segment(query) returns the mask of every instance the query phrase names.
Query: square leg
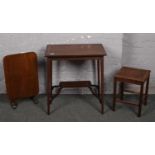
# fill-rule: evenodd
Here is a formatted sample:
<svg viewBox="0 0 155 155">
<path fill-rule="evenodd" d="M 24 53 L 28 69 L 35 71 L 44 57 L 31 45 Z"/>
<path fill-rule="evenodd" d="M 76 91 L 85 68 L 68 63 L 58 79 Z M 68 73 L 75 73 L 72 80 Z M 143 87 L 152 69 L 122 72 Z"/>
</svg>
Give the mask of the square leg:
<svg viewBox="0 0 155 155">
<path fill-rule="evenodd" d="M 120 89 L 119 87 L 120 99 L 123 100 L 124 98 L 124 82 L 120 82 Z"/>
<path fill-rule="evenodd" d="M 98 83 L 99 89 L 98 90 L 99 94 L 99 98 L 101 105 L 101 113 L 104 114 L 104 58 L 97 60 L 98 75 Z"/>
<path fill-rule="evenodd" d="M 145 93 L 144 104 L 145 105 L 147 105 L 148 94 L 149 86 L 150 74 L 147 80 Z"/>
<path fill-rule="evenodd" d="M 46 68 L 47 70 L 47 113 L 49 116 L 50 112 L 50 105 L 52 101 L 52 60 L 49 58 L 47 58 Z"/>
<path fill-rule="evenodd" d="M 143 101 L 143 96 L 144 84 L 142 84 L 140 90 L 140 95 L 138 109 L 138 117 L 141 117 L 141 114 L 143 102 L 144 100 Z"/>
<path fill-rule="evenodd" d="M 98 85 L 98 95 L 100 101 L 100 62 L 101 61 L 97 60 L 97 71 Z"/>
<path fill-rule="evenodd" d="M 113 94 L 113 105 L 112 109 L 114 112 L 116 108 L 116 104 L 117 92 L 117 81 L 114 77 L 114 81 Z"/>
</svg>

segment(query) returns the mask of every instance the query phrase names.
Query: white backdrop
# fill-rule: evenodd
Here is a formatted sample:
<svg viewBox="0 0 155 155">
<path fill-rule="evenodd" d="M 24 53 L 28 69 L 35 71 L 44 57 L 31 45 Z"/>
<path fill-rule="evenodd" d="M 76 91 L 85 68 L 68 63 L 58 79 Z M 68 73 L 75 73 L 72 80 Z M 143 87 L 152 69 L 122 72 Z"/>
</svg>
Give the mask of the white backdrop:
<svg viewBox="0 0 155 155">
<path fill-rule="evenodd" d="M 102 43 L 104 46 L 107 53 L 107 57 L 105 57 L 105 89 L 106 93 L 112 93 L 112 82 L 113 76 L 117 70 L 121 67 L 121 64 L 126 65 L 145 68 L 154 69 L 155 63 L 154 59 L 155 55 L 154 50 L 155 52 L 155 34 L 132 34 L 110 33 L 86 33 L 88 34 L 80 33 L 47 33 L 49 34 L 43 33 L 17 33 L 19 34 L 13 33 L 1 33 L 0 36 L 0 93 L 5 93 L 5 85 L 3 73 L 3 64 L 2 60 L 5 55 L 15 53 L 29 51 L 33 51 L 37 52 L 39 59 L 39 73 L 40 93 L 45 93 L 45 61 L 44 54 L 47 44 L 59 44 L 82 43 Z M 70 61 L 64 61 L 60 62 L 54 62 L 54 84 L 58 84 L 59 80 L 90 80 L 96 83 L 96 79 L 94 75 L 95 69 L 94 64 L 90 61 L 85 62 L 83 61 L 74 62 Z M 69 90 L 65 89 L 63 93 L 87 93 L 87 91 L 82 89 L 78 90 Z M 154 88 L 155 83 L 154 79 L 155 75 L 155 71 L 152 71 L 151 82 L 150 87 Z"/>
<path fill-rule="evenodd" d="M 54 44 L 85 43 L 101 43 L 103 44 L 108 55 L 105 59 L 106 59 L 105 64 L 106 92 L 110 92 L 112 85 L 111 81 L 114 73 L 121 65 L 122 49 L 122 34 L 81 34 L 77 33 L 73 34 L 57 34 L 53 33 L 49 34 L 35 34 L 31 33 L 19 34 L 10 33 L 12 34 L 7 34 L 3 33 L 5 34 L 0 34 L 0 93 L 5 93 L 5 85 L 3 73 L 2 60 L 5 55 L 25 51 L 33 51 L 37 52 L 39 59 L 39 73 L 40 89 L 40 93 L 45 93 L 45 61 L 44 54 L 47 44 Z M 72 61 L 68 62 L 62 61 L 64 62 L 54 63 L 54 84 L 57 84 L 61 80 L 82 80 L 87 79 L 93 81 L 95 84 L 96 80 L 94 74 L 93 74 L 95 69 L 94 65 L 91 61 L 83 62 L 85 61 L 73 62 Z M 86 93 L 86 90 L 65 90 L 65 93 L 79 93 Z"/>
<path fill-rule="evenodd" d="M 137 67 L 151 70 L 150 88 L 150 93 L 151 93 L 155 94 L 155 33 L 135 33 L 131 34 L 124 34 L 123 37 L 123 54 L 122 65 L 125 65 L 133 67 Z"/>
</svg>

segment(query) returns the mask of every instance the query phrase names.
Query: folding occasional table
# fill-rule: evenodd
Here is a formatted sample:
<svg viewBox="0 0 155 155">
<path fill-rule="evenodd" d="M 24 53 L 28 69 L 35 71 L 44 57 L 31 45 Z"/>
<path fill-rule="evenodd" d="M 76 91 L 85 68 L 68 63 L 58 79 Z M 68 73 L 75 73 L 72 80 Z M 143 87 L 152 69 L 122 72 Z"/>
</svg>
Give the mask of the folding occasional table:
<svg viewBox="0 0 155 155">
<path fill-rule="evenodd" d="M 52 102 L 52 101 L 56 96 L 60 94 L 61 90 L 64 88 L 86 87 L 88 87 L 93 94 L 94 95 L 98 98 L 101 104 L 101 113 L 104 113 L 104 56 L 106 56 L 106 53 L 102 44 L 72 44 L 68 45 L 48 45 L 45 54 L 45 56 L 47 60 L 46 62 L 47 66 L 47 113 L 50 114 L 50 106 Z M 70 81 L 60 82 L 58 86 L 52 86 L 52 64 L 53 60 L 94 60 L 97 62 L 98 80 L 98 85 L 93 85 L 92 86 L 91 81 Z M 54 89 L 57 88 L 56 94 L 52 94 L 52 90 Z M 94 90 L 93 87 L 97 88 L 97 94 Z"/>
<path fill-rule="evenodd" d="M 38 71 L 38 66 L 37 57 L 36 53 L 32 52 L 27 52 L 25 53 L 21 53 L 9 55 L 5 56 L 3 61 L 4 65 L 4 71 L 5 79 L 7 94 L 9 97 L 11 104 L 12 108 L 16 109 L 15 108 L 17 107 L 16 100 L 19 99 L 26 98 L 30 98 L 35 99 L 33 97 L 37 96 L 39 92 Z M 34 99 L 35 102 L 36 104 L 36 102 Z"/>
</svg>

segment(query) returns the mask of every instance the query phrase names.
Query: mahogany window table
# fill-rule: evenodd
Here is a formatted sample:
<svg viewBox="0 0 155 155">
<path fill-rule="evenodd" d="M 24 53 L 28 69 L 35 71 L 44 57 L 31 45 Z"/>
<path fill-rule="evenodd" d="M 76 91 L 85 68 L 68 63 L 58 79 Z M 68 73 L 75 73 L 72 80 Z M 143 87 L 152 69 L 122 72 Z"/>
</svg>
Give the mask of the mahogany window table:
<svg viewBox="0 0 155 155">
<path fill-rule="evenodd" d="M 64 45 L 47 45 L 47 50 L 46 48 L 45 56 L 47 60 L 46 62 L 46 66 L 47 70 L 46 69 L 47 83 L 47 113 L 49 116 L 50 112 L 50 106 L 54 98 L 58 96 L 63 88 L 69 88 L 84 87 L 88 87 L 93 94 L 94 95 L 98 98 L 101 104 L 101 112 L 103 115 L 104 111 L 104 56 L 106 56 L 106 53 L 102 44 L 68 44 Z M 91 81 L 68 81 L 60 82 L 58 86 L 52 86 L 52 62 L 56 60 L 91 60 L 95 61 L 97 65 L 98 79 L 98 84 L 96 85 L 92 85 Z M 57 89 L 56 92 L 56 94 L 53 94 L 53 89 Z"/>
</svg>

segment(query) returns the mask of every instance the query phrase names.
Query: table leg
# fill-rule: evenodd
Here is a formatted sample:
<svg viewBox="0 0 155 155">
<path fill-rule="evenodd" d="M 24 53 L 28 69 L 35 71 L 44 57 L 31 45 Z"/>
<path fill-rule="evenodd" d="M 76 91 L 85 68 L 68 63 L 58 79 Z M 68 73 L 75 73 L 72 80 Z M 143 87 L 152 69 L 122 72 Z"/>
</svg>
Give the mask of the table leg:
<svg viewBox="0 0 155 155">
<path fill-rule="evenodd" d="M 50 112 L 50 105 L 52 101 L 52 62 L 51 58 L 47 58 L 47 63 L 46 61 L 47 65 L 46 63 L 47 67 L 46 65 L 47 69 L 46 73 L 47 71 L 47 113 L 49 116 Z"/>
<path fill-rule="evenodd" d="M 143 94 L 144 84 L 141 84 L 140 93 L 139 106 L 138 113 L 138 117 L 142 116 L 141 115 L 141 113 L 143 102 Z"/>
<path fill-rule="evenodd" d="M 114 77 L 114 82 L 113 95 L 113 109 L 112 107 L 113 111 L 115 111 L 116 107 L 116 103 L 117 91 L 117 81 Z"/>
<path fill-rule="evenodd" d="M 120 82 L 120 99 L 123 100 L 124 98 L 124 82 Z"/>
<path fill-rule="evenodd" d="M 101 61 L 97 60 L 97 71 L 98 85 L 98 95 L 100 101 L 100 62 Z"/>
<path fill-rule="evenodd" d="M 144 105 L 147 105 L 148 94 L 149 86 L 150 74 L 149 76 L 146 84 L 146 88 L 144 101 Z"/>
<path fill-rule="evenodd" d="M 99 85 L 100 91 L 100 96 L 101 108 L 101 112 L 103 115 L 104 111 L 104 58 L 102 58 L 98 61 L 100 61 L 99 67 L 100 81 L 100 87 Z"/>
</svg>

